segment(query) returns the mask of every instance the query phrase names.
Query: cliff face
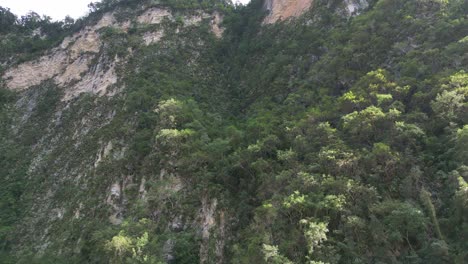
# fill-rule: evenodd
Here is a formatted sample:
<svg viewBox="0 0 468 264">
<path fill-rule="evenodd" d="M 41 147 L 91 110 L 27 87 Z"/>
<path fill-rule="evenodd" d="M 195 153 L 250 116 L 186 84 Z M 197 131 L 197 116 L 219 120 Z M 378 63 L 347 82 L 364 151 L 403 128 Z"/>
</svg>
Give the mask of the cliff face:
<svg viewBox="0 0 468 264">
<path fill-rule="evenodd" d="M 132 143 L 108 130 L 117 123 L 130 129 L 125 132 L 135 135 L 138 118 L 133 117 L 122 119 L 118 117 L 122 110 L 117 107 L 128 94 L 127 86 L 136 83 L 130 79 L 141 74 L 157 76 L 159 67 L 169 76 L 175 74 L 174 68 L 184 72 L 183 77 L 192 80 L 203 77 L 206 81 L 213 79 L 210 67 L 201 68 L 202 54 L 221 38 L 224 30 L 221 25 L 223 17 L 219 11 L 209 12 L 198 9 L 182 12 L 163 6 L 129 9 L 122 8 L 104 13 L 97 19 L 70 36 L 65 37 L 61 43 L 38 58 L 5 69 L 1 79 L 6 88 L 21 95 L 15 104 L 10 137 L 22 142 L 27 134 L 34 134 L 32 141 L 24 144 L 26 156 L 22 157 L 29 165 L 25 166 L 27 185 L 20 187 L 30 197 L 22 201 L 25 210 L 23 218 L 16 223 L 14 250 L 20 255 L 34 254 L 39 256 L 59 250 L 63 255 L 80 254 L 86 247 L 85 236 L 97 225 L 119 228 L 137 203 L 152 207 L 145 218 L 157 222 L 167 233 L 192 232 L 203 237 L 200 246 L 193 245 L 193 250 L 203 263 L 212 263 L 213 259 L 222 259 L 223 248 L 215 249 L 214 245 L 224 245 L 225 236 L 215 235 L 220 232 L 224 232 L 226 223 L 218 219 L 222 211 L 216 208 L 216 199 L 207 195 L 199 197 L 194 193 L 189 195 L 191 186 L 184 179 L 184 174 L 175 169 L 178 160 L 176 146 L 162 155 L 156 153 L 158 147 L 149 141 L 145 144 L 157 158 L 158 170 L 144 175 L 133 170 L 128 158 L 132 151 Z M 160 260 L 170 261 L 174 259 L 174 246 L 180 245 L 175 234 L 161 241 L 162 254 Z M 150 87 L 161 86 L 157 82 L 168 82 L 161 76 L 151 81 Z M 196 204 L 189 209 L 182 209 L 182 205 L 194 199 Z M 183 61 L 172 62 L 170 56 L 176 57 L 183 53 Z M 166 127 L 161 125 L 160 129 L 173 129 L 170 118 Z M 208 257 L 212 249 L 218 251 L 216 257 Z M 42 104 L 45 112 L 38 114 L 38 106 Z M 160 59 L 168 64 L 157 64 Z"/>
</svg>

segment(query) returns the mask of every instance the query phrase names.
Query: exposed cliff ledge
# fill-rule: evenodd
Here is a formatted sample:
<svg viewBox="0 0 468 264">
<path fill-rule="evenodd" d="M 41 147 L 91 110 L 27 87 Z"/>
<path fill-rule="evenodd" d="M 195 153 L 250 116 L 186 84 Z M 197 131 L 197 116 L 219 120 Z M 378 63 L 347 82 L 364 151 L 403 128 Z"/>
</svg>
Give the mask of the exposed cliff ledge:
<svg viewBox="0 0 468 264">
<path fill-rule="evenodd" d="M 307 11 L 312 7 L 315 1 L 313 0 L 265 0 L 263 5 L 263 9 L 268 12 L 268 14 L 264 21 L 265 24 L 269 24 L 274 23 L 278 21 L 282 21 L 286 20 L 290 18 L 299 17 Z M 344 16 L 349 17 L 359 14 L 362 10 L 368 7 L 368 0 L 343 0 L 341 4 L 337 9 L 336 12 Z M 332 4 L 328 4 L 329 6 Z"/>
<path fill-rule="evenodd" d="M 59 47 L 52 49 L 47 55 L 43 56 L 36 60 L 21 64 L 14 68 L 7 70 L 3 77 L 6 81 L 7 87 L 13 90 L 23 90 L 39 84 L 48 79 L 53 79 L 59 86 L 67 86 L 72 83 L 76 83 L 67 89 L 65 94 L 68 99 L 74 96 L 73 91 L 78 90 L 97 90 L 97 93 L 107 88 L 107 86 L 96 89 L 92 87 L 88 87 L 88 89 L 75 89 L 75 86 L 79 87 L 83 85 L 80 81 L 87 79 L 88 76 L 83 77 L 89 70 L 92 60 L 96 57 L 100 50 L 102 45 L 99 35 L 98 30 L 112 25 L 122 28 L 128 28 L 128 24 L 115 24 L 115 19 L 112 13 L 108 13 L 102 17 L 100 21 L 95 25 L 86 27 L 73 35 L 65 38 Z M 112 77 L 108 84 L 112 84 L 116 82 L 116 78 Z M 102 75 L 106 75 L 108 71 L 102 73 Z"/>
<path fill-rule="evenodd" d="M 115 70 L 119 63 L 125 63 L 126 58 L 107 58 L 102 55 L 102 50 L 104 43 L 101 37 L 100 30 L 107 27 L 112 27 L 126 33 L 133 25 L 134 21 L 128 20 L 118 23 L 115 12 L 108 12 L 94 25 L 87 26 L 73 35 L 65 38 L 59 46 L 51 50 L 45 55 L 35 60 L 23 63 L 7 70 L 2 77 L 6 82 L 7 89 L 21 91 L 40 84 L 45 81 L 51 79 L 65 91 L 63 100 L 67 101 L 85 92 L 101 95 L 114 95 L 115 89 L 111 92 L 109 88 L 116 85 L 119 80 Z M 212 33 L 218 38 L 222 36 L 223 30 L 220 25 L 222 21 L 222 15 L 217 12 L 210 14 L 199 11 L 191 15 L 183 16 L 183 27 L 198 26 L 204 20 L 209 20 Z M 146 10 L 135 19 L 136 23 L 150 25 L 160 24 L 166 19 L 172 22 L 177 20 L 170 9 L 155 7 Z M 143 45 L 149 45 L 161 41 L 165 34 L 162 30 L 144 32 L 141 37 Z"/>
<path fill-rule="evenodd" d="M 274 23 L 278 21 L 285 20 L 291 17 L 297 17 L 301 15 L 309 9 L 313 5 L 314 0 L 265 0 L 263 8 L 270 13 L 268 15 L 265 19 L 263 23 L 269 24 Z"/>
</svg>

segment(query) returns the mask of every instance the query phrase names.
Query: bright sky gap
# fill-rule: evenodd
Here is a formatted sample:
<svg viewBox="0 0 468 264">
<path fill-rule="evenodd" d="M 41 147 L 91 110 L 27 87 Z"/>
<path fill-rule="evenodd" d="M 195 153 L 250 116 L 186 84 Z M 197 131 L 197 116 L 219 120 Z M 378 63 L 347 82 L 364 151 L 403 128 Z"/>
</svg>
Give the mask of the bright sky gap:
<svg viewBox="0 0 468 264">
<path fill-rule="evenodd" d="M 73 0 L 69 1 L 59 0 L 0 0 L 0 6 L 9 8 L 13 13 L 20 17 L 26 14 L 32 10 L 40 15 L 46 15 L 52 17 L 53 20 L 62 20 L 68 15 L 76 19 L 83 16 L 87 14 L 88 10 L 88 4 L 91 2 L 96 2 L 96 0 Z M 251 0 L 239 0 L 234 2 L 247 3 Z"/>
</svg>

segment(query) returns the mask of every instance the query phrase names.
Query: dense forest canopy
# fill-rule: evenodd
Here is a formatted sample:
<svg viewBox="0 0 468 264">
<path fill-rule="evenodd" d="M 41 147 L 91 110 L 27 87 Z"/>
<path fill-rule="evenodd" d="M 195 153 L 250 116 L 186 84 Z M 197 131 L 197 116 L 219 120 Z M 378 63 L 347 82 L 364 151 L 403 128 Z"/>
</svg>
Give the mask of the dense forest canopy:
<svg viewBox="0 0 468 264">
<path fill-rule="evenodd" d="M 136 16 L 138 8 L 165 7 L 176 13 L 174 21 L 161 22 L 166 34 L 161 42 L 144 46 L 141 39 L 150 26 L 133 25 L 126 31 L 106 27 L 100 33 L 104 43 L 100 53 L 105 58 L 124 58 L 128 61 L 117 69 L 124 90 L 110 97 L 85 94 L 68 102 L 61 100 L 64 91 L 50 80 L 22 92 L 8 90 L 5 79 L 0 84 L 0 263 L 381 263 L 468 263 L 468 2 L 464 0 L 371 0 L 359 14 L 347 15 L 342 11 L 348 1 L 315 0 L 312 9 L 300 17 L 267 25 L 262 22 L 266 14 L 261 0 L 255 0 L 246 6 L 235 6 L 229 1 L 203 0 L 108 0 L 92 4 L 89 16 L 75 21 L 70 18 L 57 22 L 34 13 L 18 18 L 6 8 L 0 8 L 0 76 L 9 68 L 47 53 L 67 36 L 95 23 L 106 13 L 115 10 L 122 20 Z M 210 30 L 210 23 L 183 27 L 183 17 L 195 10 L 223 13 L 223 38 L 216 38 Z M 64 208 L 56 219 L 38 210 L 39 204 L 50 204 L 52 208 Z M 206 223 L 216 222 L 211 230 L 196 225 L 200 218 Z M 112 224 L 107 220 L 117 209 L 119 222 Z M 111 152 L 108 158 L 95 159 L 97 153 Z M 102 196 L 110 189 L 115 193 L 113 197 Z"/>
</svg>

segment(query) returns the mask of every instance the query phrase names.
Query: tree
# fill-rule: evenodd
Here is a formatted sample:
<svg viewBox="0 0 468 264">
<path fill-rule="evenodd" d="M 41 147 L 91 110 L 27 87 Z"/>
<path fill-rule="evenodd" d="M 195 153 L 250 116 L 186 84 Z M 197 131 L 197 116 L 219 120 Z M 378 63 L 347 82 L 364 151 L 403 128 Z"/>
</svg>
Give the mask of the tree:
<svg viewBox="0 0 468 264">
<path fill-rule="evenodd" d="M 383 112 L 381 108 L 374 106 L 370 106 L 361 111 L 356 111 L 342 117 L 343 127 L 344 131 L 350 134 L 354 143 L 365 143 L 370 144 L 383 139 L 387 136 L 391 135 L 395 125 L 394 123 L 401 114 L 401 112 L 395 109 L 391 109 L 387 112 Z"/>
<path fill-rule="evenodd" d="M 409 86 L 399 86 L 394 82 L 388 80 L 389 73 L 385 70 L 379 68 L 378 70 L 369 72 L 364 76 L 347 92 L 342 96 L 339 99 L 340 104 L 343 111 L 348 112 L 355 110 L 361 110 L 372 105 L 386 108 L 395 100 L 400 100 L 405 97 L 409 90 Z"/>
<path fill-rule="evenodd" d="M 262 252 L 264 256 L 264 260 L 268 263 L 275 264 L 294 264 L 290 260 L 280 254 L 277 246 L 268 245 L 263 243 L 262 248 Z"/>
<path fill-rule="evenodd" d="M 444 90 L 443 92 L 438 94 L 436 98 L 431 104 L 431 106 L 434 112 L 441 120 L 445 120 L 449 121 L 453 120 L 457 117 L 465 99 L 465 95 L 457 93 L 457 91 L 450 91 Z"/>
<path fill-rule="evenodd" d="M 35 12 L 32 12 L 32 11 L 21 17 L 20 22 L 21 25 L 25 28 L 29 30 L 33 30 L 39 27 L 39 25 L 41 21 L 42 20 L 40 15 Z"/>
<path fill-rule="evenodd" d="M 66 29 L 71 29 L 75 23 L 75 19 L 71 17 L 68 15 L 64 18 L 63 23 L 63 27 Z"/>
<path fill-rule="evenodd" d="M 468 109 L 466 103 L 467 98 L 468 100 L 468 74 L 463 71 L 460 71 L 448 77 L 448 81 L 440 87 L 441 92 L 438 93 L 435 99 L 431 102 L 431 106 L 435 114 L 439 119 L 444 121 L 445 123 L 450 122 L 463 122 L 467 120 L 468 116 L 464 112 Z"/>
<path fill-rule="evenodd" d="M 4 8 L 0 6 L 0 34 L 3 34 L 8 33 L 14 29 L 16 25 L 17 21 L 17 17 L 12 13 L 11 14 L 10 9 L 6 8 Z"/>
<path fill-rule="evenodd" d="M 327 227 L 327 223 L 319 222 L 318 223 L 310 220 L 311 219 L 302 219 L 300 222 L 304 229 L 304 235 L 307 241 L 309 247 L 308 250 L 309 256 L 312 256 L 314 251 L 325 241 L 327 240 L 327 235 L 325 234 L 329 231 Z"/>
<path fill-rule="evenodd" d="M 465 165 L 468 165 L 468 147 L 467 149 L 468 143 L 468 125 L 466 125 L 462 128 L 458 129 L 456 135 L 456 147 L 455 145 L 456 154 L 455 159 Z"/>
<path fill-rule="evenodd" d="M 423 248 L 427 243 L 427 238 L 426 231 L 428 221 L 422 210 L 408 202 L 403 202 L 388 200 L 371 207 L 372 218 L 371 229 L 373 229 L 377 232 L 373 234 L 375 246 L 383 245 L 389 249 L 406 251 L 406 254 L 414 253 L 419 249 Z"/>
</svg>

